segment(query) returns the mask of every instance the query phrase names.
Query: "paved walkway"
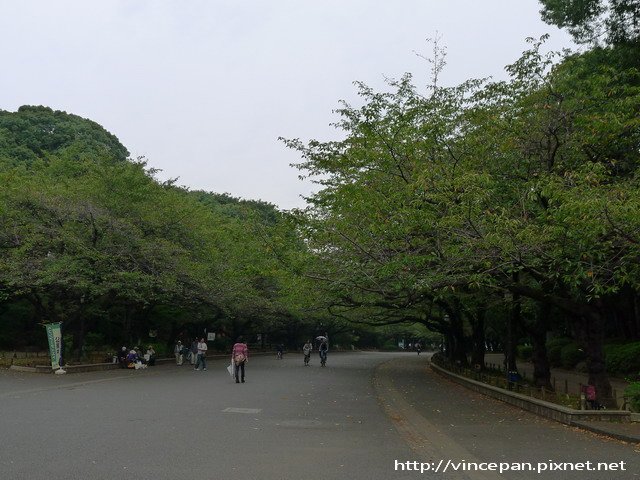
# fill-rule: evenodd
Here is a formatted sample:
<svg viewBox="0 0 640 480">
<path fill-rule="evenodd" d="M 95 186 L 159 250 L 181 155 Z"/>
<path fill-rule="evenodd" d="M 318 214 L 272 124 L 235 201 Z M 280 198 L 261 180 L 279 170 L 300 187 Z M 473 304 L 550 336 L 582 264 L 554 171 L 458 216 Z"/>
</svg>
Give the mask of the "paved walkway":
<svg viewBox="0 0 640 480">
<path fill-rule="evenodd" d="M 588 374 L 556 368 L 551 368 L 551 380 L 555 387 L 557 392 L 579 395 L 580 391 L 580 385 L 584 385 L 588 384 Z M 610 381 L 614 394 L 619 406 L 622 406 L 624 390 L 628 384 L 624 379 L 610 377 Z M 518 361 L 517 365 L 519 373 L 529 379 L 533 378 L 534 365 L 529 362 Z M 485 364 L 491 364 L 502 367 L 504 359 L 504 354 L 500 353 L 489 353 L 485 355 Z M 569 392 L 565 392 L 565 385 L 567 386 Z"/>
<path fill-rule="evenodd" d="M 640 446 L 614 440 L 546 419 L 472 391 L 439 375 L 430 369 L 426 361 L 413 357 L 384 363 L 376 372 L 376 384 L 385 410 L 414 452 L 416 458 L 436 466 L 442 458 L 446 465 L 450 458 L 454 463 L 462 458 L 468 464 L 487 462 L 509 462 L 524 466 L 522 471 L 507 471 L 501 475 L 491 472 L 463 472 L 440 469 L 437 475 L 435 468 L 421 477 L 436 480 L 460 479 L 533 480 L 628 480 L 640 478 Z M 526 465 L 556 465 L 563 462 L 569 465 L 585 461 L 596 462 L 625 461 L 626 472 L 553 470 L 533 472 Z"/>
<path fill-rule="evenodd" d="M 0 370 L 0 432 L 10 432 L 0 451 L 0 477 L 15 480 L 172 480 L 179 477 L 194 480 L 295 480 L 306 477 L 327 480 L 407 480 L 424 477 L 435 480 L 637 480 L 640 469 L 640 447 L 607 439 L 542 418 L 473 392 L 440 377 L 429 368 L 427 355 L 372 353 L 332 353 L 327 368 L 319 368 L 317 357 L 305 368 L 301 355 L 287 355 L 282 362 L 272 357 L 253 357 L 247 368 L 247 384 L 234 384 L 226 371 L 227 359 L 211 359 L 207 372 L 194 372 L 191 366 L 162 365 L 141 371 L 119 370 L 61 375 L 42 375 Z M 625 471 L 556 471 L 551 466 L 577 463 L 624 464 Z M 503 473 L 465 469 L 490 463 L 504 463 L 514 468 Z M 549 467 L 539 474 L 534 470 L 515 470 L 522 465 Z M 415 471 L 417 461 L 433 471 Z"/>
</svg>

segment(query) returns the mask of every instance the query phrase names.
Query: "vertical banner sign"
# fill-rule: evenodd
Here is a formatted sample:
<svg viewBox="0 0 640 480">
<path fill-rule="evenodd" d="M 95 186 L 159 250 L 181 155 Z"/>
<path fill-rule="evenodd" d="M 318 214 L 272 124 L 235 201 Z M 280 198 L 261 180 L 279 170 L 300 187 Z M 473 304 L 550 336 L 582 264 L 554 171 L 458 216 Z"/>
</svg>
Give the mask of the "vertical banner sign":
<svg viewBox="0 0 640 480">
<path fill-rule="evenodd" d="M 56 323 L 50 323 L 45 325 L 47 333 L 52 369 L 55 370 L 61 368 L 60 364 L 60 360 L 62 352 L 62 342 L 61 321 Z"/>
</svg>

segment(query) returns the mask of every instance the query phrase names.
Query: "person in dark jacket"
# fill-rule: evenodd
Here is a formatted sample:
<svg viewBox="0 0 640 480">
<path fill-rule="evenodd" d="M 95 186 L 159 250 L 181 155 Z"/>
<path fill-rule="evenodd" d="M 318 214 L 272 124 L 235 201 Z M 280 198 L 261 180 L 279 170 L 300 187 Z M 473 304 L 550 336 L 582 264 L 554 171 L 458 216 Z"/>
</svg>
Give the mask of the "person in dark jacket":
<svg viewBox="0 0 640 480">
<path fill-rule="evenodd" d="M 323 367 L 327 364 L 326 363 L 328 352 L 328 344 L 326 340 L 323 340 L 320 345 L 319 348 L 319 354 L 321 362 L 321 366 Z"/>
<path fill-rule="evenodd" d="M 126 346 L 123 346 L 117 355 L 117 360 L 121 368 L 127 368 L 127 359 L 128 351 Z"/>
</svg>

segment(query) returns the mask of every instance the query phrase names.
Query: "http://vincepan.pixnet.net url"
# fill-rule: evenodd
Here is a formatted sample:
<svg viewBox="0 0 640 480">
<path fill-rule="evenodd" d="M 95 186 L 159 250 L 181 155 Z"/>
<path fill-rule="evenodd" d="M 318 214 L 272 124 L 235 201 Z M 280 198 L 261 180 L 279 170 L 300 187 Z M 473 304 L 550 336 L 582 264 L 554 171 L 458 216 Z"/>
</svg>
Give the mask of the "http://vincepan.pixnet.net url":
<svg viewBox="0 0 640 480">
<path fill-rule="evenodd" d="M 595 462 L 591 461 L 577 462 L 557 462 L 550 460 L 543 462 L 471 462 L 464 460 L 459 461 L 440 459 L 439 461 L 431 462 L 405 461 L 394 460 L 394 471 L 410 471 L 418 473 L 474 472 L 496 472 L 502 474 L 508 472 L 534 472 L 540 474 L 548 472 L 571 472 L 575 471 L 586 472 L 626 472 L 626 462 L 622 461 L 616 462 Z"/>
</svg>

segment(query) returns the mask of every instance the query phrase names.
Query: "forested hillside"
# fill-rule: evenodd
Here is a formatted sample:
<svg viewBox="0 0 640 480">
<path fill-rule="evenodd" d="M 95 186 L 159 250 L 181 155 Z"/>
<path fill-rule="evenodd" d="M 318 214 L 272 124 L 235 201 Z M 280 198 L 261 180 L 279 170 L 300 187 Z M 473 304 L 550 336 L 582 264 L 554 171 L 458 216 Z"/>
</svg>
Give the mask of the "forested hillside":
<svg viewBox="0 0 640 480">
<path fill-rule="evenodd" d="M 305 288 L 301 281 L 292 281 L 272 252 L 277 249 L 282 256 L 302 252 L 301 243 L 295 239 L 284 215 L 270 204 L 206 192 L 195 192 L 156 180 L 144 161 L 127 160 L 128 152 L 114 136 L 92 121 L 44 107 L 22 107 L 16 113 L 0 112 L 0 308 L 0 347 L 46 346 L 42 322 L 63 321 L 68 342 L 79 356 L 82 349 L 114 346 L 149 341 L 149 331 L 158 333 L 154 340 L 170 343 L 179 335 L 201 335 L 205 328 L 228 338 L 242 332 L 273 334 L 279 339 L 302 321 L 302 308 L 298 299 Z"/>
</svg>

